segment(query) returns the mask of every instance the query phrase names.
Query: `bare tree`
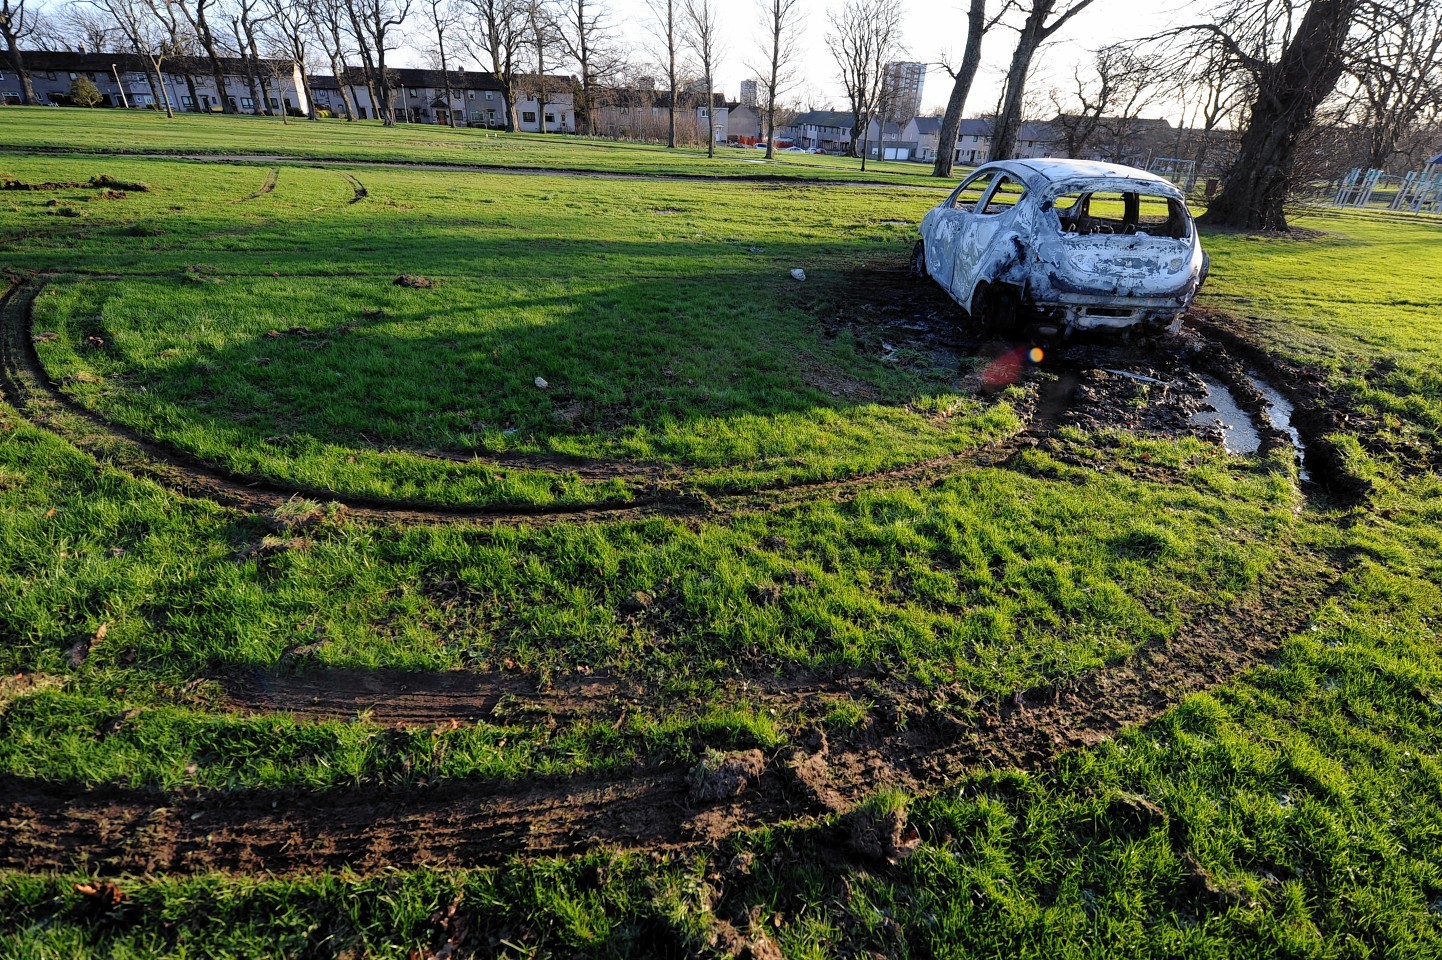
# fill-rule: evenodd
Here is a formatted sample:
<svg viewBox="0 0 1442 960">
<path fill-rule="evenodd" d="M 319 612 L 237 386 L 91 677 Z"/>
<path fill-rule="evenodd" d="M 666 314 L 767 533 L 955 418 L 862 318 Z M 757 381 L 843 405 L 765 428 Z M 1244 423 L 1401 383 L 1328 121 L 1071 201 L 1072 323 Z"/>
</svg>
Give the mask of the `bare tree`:
<svg viewBox="0 0 1442 960">
<path fill-rule="evenodd" d="M 19 46 L 20 42 L 30 36 L 34 29 L 34 10 L 27 11 L 24 0 L 0 0 L 0 33 L 5 40 L 9 62 L 20 80 L 22 104 L 35 105 L 36 99 L 31 78 Z"/>
<path fill-rule="evenodd" d="M 556 18 L 560 26 L 559 37 L 563 49 L 579 70 L 579 89 L 575 104 L 576 127 L 579 133 L 591 133 L 597 86 L 615 78 L 623 64 L 614 48 L 613 27 L 609 8 L 600 0 L 564 0 Z"/>
<path fill-rule="evenodd" d="M 441 73 L 448 125 L 452 128 L 456 128 L 455 113 L 455 98 L 448 66 L 447 33 L 453 34 L 458 27 L 458 15 L 449 0 L 422 0 L 422 7 L 427 25 L 434 37 L 435 46 L 432 51 L 437 61 Z"/>
<path fill-rule="evenodd" d="M 1209 22 L 1182 29 L 1199 44 L 1220 46 L 1232 64 L 1250 74 L 1256 92 L 1235 163 L 1202 219 L 1208 223 L 1242 229 L 1286 231 L 1285 208 L 1300 143 L 1313 124 L 1320 106 L 1334 91 L 1348 63 L 1349 35 L 1358 21 L 1362 0 L 1229 0 Z"/>
<path fill-rule="evenodd" d="M 186 17 L 176 4 L 168 3 L 163 0 L 130 0 L 139 4 L 135 9 L 139 18 L 148 20 L 159 27 L 161 34 L 157 48 L 162 51 L 171 64 L 171 69 L 179 72 L 185 85 L 192 109 L 199 110 L 202 105 L 195 78 L 200 69 L 199 46 Z"/>
<path fill-rule="evenodd" d="M 525 21 L 520 4 L 514 0 L 469 0 L 474 24 L 469 34 L 472 56 L 479 62 L 486 63 L 501 89 L 506 130 L 514 132 L 519 125 L 516 105 L 517 78 L 524 41 Z"/>
<path fill-rule="evenodd" d="M 65 6 L 59 25 L 68 42 L 63 45 L 62 49 L 73 46 L 85 50 L 100 52 L 121 52 L 127 49 L 124 32 L 109 15 L 104 13 L 93 4 L 79 0 Z"/>
<path fill-rule="evenodd" d="M 780 100 L 792 89 L 799 79 L 798 67 L 801 55 L 801 30 L 804 11 L 800 0 L 758 0 L 762 21 L 762 39 L 767 58 L 763 64 L 753 67 L 757 75 L 761 109 L 764 115 L 764 133 L 767 159 L 774 159 L 776 119 Z"/>
<path fill-rule="evenodd" d="M 1131 51 L 1130 46 L 1113 45 L 1094 52 L 1091 79 L 1085 78 L 1079 67 L 1074 72 L 1074 103 L 1079 109 L 1074 113 L 1060 112 L 1054 124 L 1062 133 L 1066 155 L 1073 157 L 1082 157 L 1098 132 L 1109 136 L 1110 158 L 1113 162 L 1122 163 L 1129 142 L 1134 136 L 1141 111 L 1159 96 L 1159 75 L 1149 62 Z"/>
<path fill-rule="evenodd" d="M 312 20 L 312 10 L 309 4 L 295 0 L 265 0 L 270 25 L 269 36 L 270 43 L 286 58 L 293 61 L 298 72 L 301 86 L 300 92 L 306 101 L 308 118 L 314 120 L 318 118 L 310 81 L 308 66 L 310 37 L 317 31 L 318 25 Z M 282 101 L 282 117 L 286 106 Z M 337 74 L 338 85 L 343 79 Z"/>
<path fill-rule="evenodd" d="M 166 34 L 163 27 L 141 0 L 86 0 L 85 4 L 95 12 L 96 19 L 111 25 L 123 43 L 144 60 L 147 67 L 145 74 L 156 104 L 162 105 L 168 118 L 173 118 L 174 110 L 163 72 L 163 64 L 169 51 Z M 82 22 L 83 8 L 78 4 L 71 7 L 72 23 Z"/>
<path fill-rule="evenodd" d="M 1070 4 L 1060 14 L 1054 14 L 1060 0 L 1023 0 L 1026 15 L 1009 67 L 1000 112 L 992 129 L 990 159 L 1008 158 L 1014 154 L 1023 119 L 1024 102 L 1031 65 L 1039 48 L 1059 31 L 1074 17 L 1089 6 L 1095 0 L 1069 0 Z"/>
<path fill-rule="evenodd" d="M 1435 0 L 1392 0 L 1367 7 L 1362 33 L 1365 43 L 1354 69 L 1365 110 L 1362 123 L 1367 133 L 1367 167 L 1386 168 L 1397 151 L 1398 143 L 1424 111 L 1442 102 L 1442 6 Z"/>
<path fill-rule="evenodd" d="M 706 106 L 707 128 L 707 156 L 713 158 L 715 154 L 715 115 L 714 72 L 722 52 L 719 31 L 716 0 L 685 0 L 684 11 L 684 41 L 697 59 Z"/>
<path fill-rule="evenodd" d="M 255 112 L 259 114 L 270 115 L 269 100 L 263 77 L 257 40 L 258 30 L 269 21 L 271 15 L 261 9 L 260 0 L 234 0 L 226 17 L 236 41 L 236 49 L 245 74 Z"/>
<path fill-rule="evenodd" d="M 356 28 L 356 35 L 364 61 L 372 64 L 374 94 L 378 98 L 375 102 L 386 126 L 394 126 L 396 121 L 391 82 L 386 63 L 387 53 L 397 48 L 399 40 L 396 34 L 409 15 L 413 0 L 348 0 L 348 6 Z"/>
<path fill-rule="evenodd" d="M 1225 121 L 1233 121 L 1230 126 L 1240 126 L 1242 110 L 1252 93 L 1250 79 L 1246 73 L 1232 67 L 1225 51 L 1218 44 L 1210 44 L 1198 49 L 1184 49 L 1180 57 L 1163 59 L 1159 65 L 1162 71 L 1175 77 L 1172 94 L 1195 119 L 1183 126 L 1195 129 L 1196 142 L 1192 150 L 1192 161 L 1199 174 L 1205 170 L 1213 144 Z"/>
<path fill-rule="evenodd" d="M 537 116 L 538 131 L 543 134 L 548 132 L 548 123 L 546 111 L 550 90 L 549 78 L 546 72 L 548 63 L 554 66 L 554 61 L 560 57 L 560 31 L 550 4 L 545 0 L 522 0 L 524 21 L 528 42 L 528 49 L 534 69 L 532 83 L 538 105 Z"/>
<path fill-rule="evenodd" d="M 213 32 L 210 21 L 210 14 L 218 12 L 216 0 L 151 0 L 152 9 L 158 11 L 163 6 L 172 17 L 172 34 L 176 29 L 176 21 L 183 20 L 188 26 L 191 34 L 202 50 L 208 63 L 222 112 L 227 114 L 236 112 L 225 92 L 224 72 L 221 65 L 222 43 Z"/>
<path fill-rule="evenodd" d="M 967 36 L 960 65 L 953 70 L 947 63 L 942 64 L 954 82 L 944 114 L 938 140 L 937 154 L 933 168 L 933 176 L 947 178 L 952 176 L 957 141 L 964 110 L 980 64 L 984 37 L 1015 6 L 1015 0 L 1005 0 L 992 18 L 986 16 L 987 0 L 970 0 L 967 17 L 968 23 Z"/>
<path fill-rule="evenodd" d="M 676 148 L 676 104 L 678 93 L 678 60 L 679 28 L 677 0 L 645 0 L 655 19 L 655 27 L 662 45 L 664 57 L 664 66 L 668 80 L 668 127 L 667 142 L 668 148 Z"/>
<path fill-rule="evenodd" d="M 900 57 L 901 7 L 898 0 L 847 0 L 842 7 L 829 13 L 830 29 L 826 38 L 827 45 L 839 69 L 853 119 L 850 145 L 851 155 L 861 157 L 861 169 L 865 171 L 867 152 L 865 140 L 883 93 L 885 64 Z"/>
<path fill-rule="evenodd" d="M 307 13 L 312 24 L 314 34 L 329 62 L 338 86 L 346 121 L 356 120 L 358 115 L 349 81 L 349 69 L 346 63 L 346 52 L 344 36 L 348 19 L 343 0 L 305 0 Z"/>
</svg>

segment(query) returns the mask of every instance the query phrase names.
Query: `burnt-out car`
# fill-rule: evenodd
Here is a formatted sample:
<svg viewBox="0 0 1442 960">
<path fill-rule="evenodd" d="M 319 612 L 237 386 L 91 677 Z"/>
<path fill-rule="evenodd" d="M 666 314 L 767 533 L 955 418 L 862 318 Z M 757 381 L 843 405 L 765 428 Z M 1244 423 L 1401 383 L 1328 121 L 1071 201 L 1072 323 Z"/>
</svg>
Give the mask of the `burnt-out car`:
<svg viewBox="0 0 1442 960">
<path fill-rule="evenodd" d="M 1045 335 L 1068 334 L 1077 330 L 1147 328 L 1176 329 L 1206 276 L 1209 264 L 1183 196 L 1172 183 L 1139 169 L 1113 164 L 1074 160 L 1032 159 L 991 162 L 978 167 L 945 201 L 925 214 L 911 265 L 918 275 L 931 277 L 974 318 L 999 333 L 1013 334 L 1029 324 Z"/>
</svg>

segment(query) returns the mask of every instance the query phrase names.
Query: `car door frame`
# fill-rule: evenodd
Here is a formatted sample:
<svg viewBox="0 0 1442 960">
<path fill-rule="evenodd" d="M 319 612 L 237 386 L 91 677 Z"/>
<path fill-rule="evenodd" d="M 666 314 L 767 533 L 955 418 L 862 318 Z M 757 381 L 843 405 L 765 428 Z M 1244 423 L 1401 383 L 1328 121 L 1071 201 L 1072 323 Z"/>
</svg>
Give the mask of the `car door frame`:
<svg viewBox="0 0 1442 960">
<path fill-rule="evenodd" d="M 1000 256 L 992 244 L 997 234 L 1012 223 L 1021 205 L 1027 201 L 1032 189 L 1020 175 L 1005 168 L 998 168 L 995 172 L 999 175 L 990 183 L 969 217 L 964 231 L 958 231 L 958 243 L 954 262 L 956 266 L 950 279 L 951 285 L 949 289 L 954 299 L 970 309 L 973 295 L 979 282 L 992 280 L 990 267 Z M 1022 192 L 1008 208 L 993 214 L 983 213 L 997 190 L 1006 180 L 1020 186 Z"/>
<path fill-rule="evenodd" d="M 957 186 L 943 203 L 933 210 L 934 218 L 929 230 L 924 252 L 928 274 L 950 294 L 953 290 L 953 280 L 960 250 L 965 241 L 963 235 L 969 227 L 969 219 L 974 216 L 974 210 L 962 209 L 956 205 L 956 199 L 977 180 L 983 177 L 997 177 L 1006 173 L 1004 168 L 983 166 L 974 171 Z M 994 181 L 987 185 L 977 203 L 985 202 L 994 186 Z"/>
</svg>

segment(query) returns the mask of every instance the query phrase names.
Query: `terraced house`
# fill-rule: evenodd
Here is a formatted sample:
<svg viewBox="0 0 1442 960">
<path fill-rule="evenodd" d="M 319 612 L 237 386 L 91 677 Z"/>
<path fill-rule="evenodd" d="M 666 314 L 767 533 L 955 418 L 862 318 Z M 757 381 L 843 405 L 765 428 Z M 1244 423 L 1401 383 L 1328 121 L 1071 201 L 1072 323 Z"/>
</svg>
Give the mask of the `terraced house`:
<svg viewBox="0 0 1442 960">
<path fill-rule="evenodd" d="M 173 110 L 187 112 L 220 112 L 226 105 L 234 112 L 252 114 L 274 114 L 283 109 L 294 114 L 307 114 L 309 105 L 303 73 L 292 60 L 248 60 L 220 58 L 222 87 L 218 89 L 208 60 L 192 57 L 163 58 L 158 76 L 147 58 L 133 54 L 59 51 L 21 51 L 21 59 L 29 74 L 37 105 L 70 105 L 73 85 L 82 77 L 94 83 L 101 96 L 99 107 L 162 109 L 168 101 Z M 8 65 L 0 73 L 0 103 L 18 105 L 23 101 L 21 77 Z"/>
<path fill-rule="evenodd" d="M 505 128 L 507 108 L 503 86 L 491 72 L 397 68 L 386 70 L 396 121 L 402 122 L 481 127 L 497 129 Z M 528 132 L 575 132 L 576 124 L 573 90 L 575 79 L 567 75 L 529 76 L 518 77 L 516 95 L 517 129 Z M 381 119 L 375 96 L 361 70 L 348 67 L 341 76 L 315 76 L 310 79 L 317 107 L 342 118 L 353 108 L 357 119 Z"/>
</svg>

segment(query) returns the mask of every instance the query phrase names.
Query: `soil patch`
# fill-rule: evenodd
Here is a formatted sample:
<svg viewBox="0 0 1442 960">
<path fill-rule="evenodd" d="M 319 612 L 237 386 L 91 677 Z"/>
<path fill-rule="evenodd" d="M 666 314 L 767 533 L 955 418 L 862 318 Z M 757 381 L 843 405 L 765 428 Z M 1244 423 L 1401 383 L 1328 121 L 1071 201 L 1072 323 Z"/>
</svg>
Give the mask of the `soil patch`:
<svg viewBox="0 0 1442 960">
<path fill-rule="evenodd" d="M 248 714 L 281 712 L 319 719 L 348 719 L 362 714 L 379 724 L 435 726 L 455 720 L 476 720 L 542 713 L 553 717 L 624 711 L 624 702 L 638 700 L 645 694 L 640 685 L 598 675 L 559 678 L 542 687 L 535 676 L 520 673 L 452 671 L 440 672 L 412 672 L 384 669 L 315 668 L 300 670 L 272 670 L 241 673 L 219 678 L 227 708 Z"/>
<path fill-rule="evenodd" d="M 695 778 L 682 768 L 639 769 L 614 776 L 516 782 L 451 782 L 423 789 L 371 788 L 327 791 L 155 791 L 112 786 L 86 787 L 9 777 L 0 779 L 0 869 L 190 874 L 217 870 L 290 874 L 349 868 L 365 873 L 427 865 L 457 867 L 500 863 L 516 855 L 563 855 L 597 847 L 643 848 L 653 851 L 715 845 L 735 830 L 845 810 L 881 786 L 893 785 L 917 792 L 939 789 L 968 771 L 997 765 L 1042 768 L 1060 751 L 1086 747 L 1155 716 L 1190 693 L 1228 681 L 1274 654 L 1284 637 L 1302 628 L 1338 577 L 1338 572 L 1313 559 L 1248 602 L 1201 619 L 1182 635 L 1144 648 L 1124 661 L 1080 677 L 1063 687 L 1023 691 L 964 720 L 933 713 L 920 722 L 904 713 L 811 753 L 789 748 L 753 775 L 755 756 L 744 756 L 745 789 L 725 796 L 695 795 Z M 887 828 L 888 857 L 905 853 L 908 837 Z M 802 779 L 825 786 L 825 793 L 801 786 Z"/>
</svg>

